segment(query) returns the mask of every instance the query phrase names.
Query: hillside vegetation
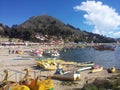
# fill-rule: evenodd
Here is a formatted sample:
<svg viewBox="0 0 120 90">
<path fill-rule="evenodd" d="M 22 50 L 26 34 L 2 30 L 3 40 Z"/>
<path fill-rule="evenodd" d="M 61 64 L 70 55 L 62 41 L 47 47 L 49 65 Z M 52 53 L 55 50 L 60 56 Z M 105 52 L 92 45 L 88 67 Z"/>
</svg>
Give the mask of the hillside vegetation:
<svg viewBox="0 0 120 90">
<path fill-rule="evenodd" d="M 13 25 L 12 28 L 7 27 L 2 24 L 0 26 L 1 27 L 0 30 L 0 34 L 2 37 L 17 38 L 24 40 L 36 42 L 47 42 L 59 40 L 63 40 L 65 42 L 91 42 L 91 41 L 103 43 L 105 42 L 107 43 L 114 42 L 116 41 L 112 38 L 107 37 L 96 34 L 91 33 L 89 32 L 83 31 L 78 28 L 76 28 L 73 26 L 69 24 L 65 24 L 59 20 L 53 17 L 47 15 L 43 15 L 41 16 L 34 16 L 30 18 L 26 21 L 23 23 L 19 25 Z"/>
</svg>

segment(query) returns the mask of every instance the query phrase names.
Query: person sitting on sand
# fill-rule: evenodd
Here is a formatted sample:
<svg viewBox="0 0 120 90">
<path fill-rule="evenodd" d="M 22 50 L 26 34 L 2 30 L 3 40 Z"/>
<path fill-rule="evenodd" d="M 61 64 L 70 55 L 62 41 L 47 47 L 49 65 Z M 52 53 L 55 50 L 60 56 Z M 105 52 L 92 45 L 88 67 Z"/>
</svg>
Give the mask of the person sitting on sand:
<svg viewBox="0 0 120 90">
<path fill-rule="evenodd" d="M 64 74 L 64 72 L 62 68 L 60 68 L 60 64 L 58 62 L 56 72 L 53 74 Z"/>
</svg>

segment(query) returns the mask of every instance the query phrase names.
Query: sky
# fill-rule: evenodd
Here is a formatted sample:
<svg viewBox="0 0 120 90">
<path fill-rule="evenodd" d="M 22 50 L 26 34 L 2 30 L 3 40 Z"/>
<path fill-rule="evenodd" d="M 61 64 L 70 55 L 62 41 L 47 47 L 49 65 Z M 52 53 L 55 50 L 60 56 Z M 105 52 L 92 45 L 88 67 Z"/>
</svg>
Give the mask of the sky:
<svg viewBox="0 0 120 90">
<path fill-rule="evenodd" d="M 17 25 L 21 24 L 33 16 L 48 15 L 56 18 L 66 24 L 69 24 L 77 28 L 80 28 L 80 30 L 85 31 L 91 32 L 109 37 L 116 38 L 120 38 L 120 11 L 119 6 L 120 0 L 0 0 L 0 23 L 4 23 L 2 24 L 7 25 L 10 27 L 13 25 L 17 24 Z"/>
</svg>

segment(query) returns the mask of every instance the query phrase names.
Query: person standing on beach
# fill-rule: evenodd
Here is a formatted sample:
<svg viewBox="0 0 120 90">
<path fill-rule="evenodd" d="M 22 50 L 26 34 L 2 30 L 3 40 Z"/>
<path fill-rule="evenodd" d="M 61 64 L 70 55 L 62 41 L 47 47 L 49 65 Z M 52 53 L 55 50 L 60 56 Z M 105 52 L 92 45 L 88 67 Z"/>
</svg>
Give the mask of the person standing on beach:
<svg viewBox="0 0 120 90">
<path fill-rule="evenodd" d="M 9 53 L 10 55 L 11 51 L 9 48 Z"/>
<path fill-rule="evenodd" d="M 14 52 L 16 51 L 12 50 L 12 54 L 14 54 Z"/>
</svg>

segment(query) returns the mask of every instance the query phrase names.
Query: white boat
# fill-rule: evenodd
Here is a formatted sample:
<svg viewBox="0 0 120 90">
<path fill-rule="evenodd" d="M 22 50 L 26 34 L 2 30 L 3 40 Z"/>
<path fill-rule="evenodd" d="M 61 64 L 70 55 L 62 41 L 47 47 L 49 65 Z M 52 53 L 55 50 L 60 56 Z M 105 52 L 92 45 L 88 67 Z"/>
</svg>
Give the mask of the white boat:
<svg viewBox="0 0 120 90">
<path fill-rule="evenodd" d="M 79 72 L 92 69 L 92 67 L 83 67 L 77 70 Z"/>
</svg>

